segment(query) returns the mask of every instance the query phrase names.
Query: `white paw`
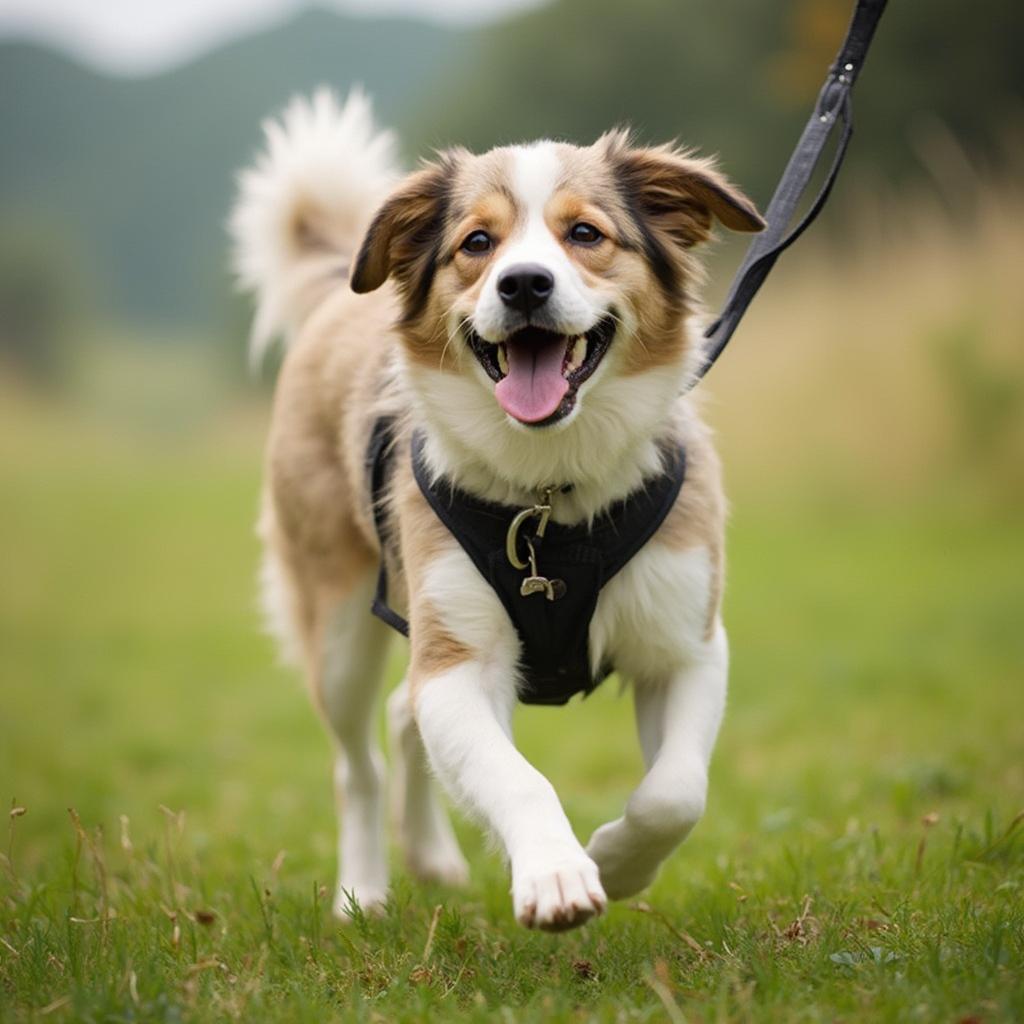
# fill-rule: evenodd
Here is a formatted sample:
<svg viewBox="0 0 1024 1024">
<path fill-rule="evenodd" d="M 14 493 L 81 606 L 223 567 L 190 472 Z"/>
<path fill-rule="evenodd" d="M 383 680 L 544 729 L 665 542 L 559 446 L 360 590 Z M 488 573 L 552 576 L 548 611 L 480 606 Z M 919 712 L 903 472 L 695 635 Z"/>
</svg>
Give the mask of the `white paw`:
<svg viewBox="0 0 1024 1024">
<path fill-rule="evenodd" d="M 605 910 L 607 900 L 600 881 L 597 867 L 592 860 L 581 852 L 542 862 L 533 861 L 527 866 L 513 869 L 513 901 L 516 920 L 525 927 L 557 932 L 577 927 Z"/>
<path fill-rule="evenodd" d="M 661 863 L 661 857 L 648 846 L 631 841 L 631 835 L 623 819 L 600 826 L 593 834 L 585 849 L 598 867 L 602 886 L 611 900 L 620 900 L 634 895 L 646 888 L 654 881 Z"/>
<path fill-rule="evenodd" d="M 388 895 L 387 887 L 369 886 L 353 886 L 339 885 L 333 904 L 333 913 L 336 918 L 344 922 L 351 921 L 356 915 L 357 910 L 367 917 L 382 916 L 385 912 Z"/>
</svg>

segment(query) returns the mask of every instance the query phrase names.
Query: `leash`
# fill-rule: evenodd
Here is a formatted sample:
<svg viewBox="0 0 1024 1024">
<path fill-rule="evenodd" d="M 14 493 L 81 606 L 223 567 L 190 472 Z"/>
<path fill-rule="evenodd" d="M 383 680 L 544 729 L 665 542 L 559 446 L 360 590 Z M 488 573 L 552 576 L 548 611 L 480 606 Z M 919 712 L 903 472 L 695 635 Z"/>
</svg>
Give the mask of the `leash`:
<svg viewBox="0 0 1024 1024">
<path fill-rule="evenodd" d="M 862 68 L 878 23 L 888 0 L 858 0 L 845 40 L 820 92 L 816 104 L 782 176 L 765 214 L 768 227 L 753 240 L 735 276 L 721 314 L 705 331 L 707 342 L 705 360 L 693 383 L 697 383 L 720 357 L 748 307 L 780 255 L 814 222 L 827 200 L 844 159 L 853 132 L 852 111 L 852 88 Z M 832 162 L 819 192 L 805 215 L 787 235 L 787 229 L 825 147 L 838 125 L 841 129 Z"/>
</svg>

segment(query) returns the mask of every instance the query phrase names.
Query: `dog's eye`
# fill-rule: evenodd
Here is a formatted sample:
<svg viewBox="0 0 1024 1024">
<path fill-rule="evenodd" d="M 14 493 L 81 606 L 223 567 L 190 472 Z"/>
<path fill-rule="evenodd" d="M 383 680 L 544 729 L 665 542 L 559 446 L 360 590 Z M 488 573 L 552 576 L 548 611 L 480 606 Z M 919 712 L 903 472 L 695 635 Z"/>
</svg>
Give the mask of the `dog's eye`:
<svg viewBox="0 0 1024 1024">
<path fill-rule="evenodd" d="M 492 247 L 492 240 L 488 233 L 482 230 L 476 230 L 469 234 L 463 241 L 460 247 L 461 251 L 473 255 L 477 255 L 484 254 L 490 251 Z"/>
<path fill-rule="evenodd" d="M 578 222 L 570 229 L 569 238 L 575 243 L 587 245 L 592 245 L 602 240 L 604 236 L 596 227 L 589 223 L 583 222 Z"/>
</svg>

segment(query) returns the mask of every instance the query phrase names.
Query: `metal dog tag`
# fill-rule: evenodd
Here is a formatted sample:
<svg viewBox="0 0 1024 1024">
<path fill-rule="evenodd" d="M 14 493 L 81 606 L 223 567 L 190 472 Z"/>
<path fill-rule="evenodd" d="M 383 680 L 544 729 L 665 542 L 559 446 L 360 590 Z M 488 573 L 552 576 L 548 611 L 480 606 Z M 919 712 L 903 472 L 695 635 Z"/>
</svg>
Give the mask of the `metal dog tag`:
<svg viewBox="0 0 1024 1024">
<path fill-rule="evenodd" d="M 521 584 L 520 592 L 521 596 L 528 596 L 537 593 L 543 593 L 547 596 L 549 600 L 553 600 L 550 581 L 545 577 L 533 575 L 524 578 Z"/>
<path fill-rule="evenodd" d="M 554 601 L 563 596 L 566 591 L 566 585 L 562 579 L 550 579 L 540 576 L 535 575 L 526 577 L 522 582 L 520 592 L 523 597 L 542 592 L 549 601 Z"/>
</svg>

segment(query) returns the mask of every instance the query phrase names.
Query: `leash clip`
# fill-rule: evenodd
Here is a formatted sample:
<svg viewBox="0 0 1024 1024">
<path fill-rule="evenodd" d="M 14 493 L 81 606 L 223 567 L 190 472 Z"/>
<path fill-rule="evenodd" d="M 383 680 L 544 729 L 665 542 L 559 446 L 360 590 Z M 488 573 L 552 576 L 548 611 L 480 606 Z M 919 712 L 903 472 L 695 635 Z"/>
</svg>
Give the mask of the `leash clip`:
<svg viewBox="0 0 1024 1024">
<path fill-rule="evenodd" d="M 541 502 L 520 511 L 512 520 L 506 536 L 506 555 L 511 565 L 517 569 L 528 570 L 528 574 L 521 583 L 520 593 L 523 597 L 542 592 L 549 601 L 553 601 L 565 594 L 566 586 L 563 580 L 545 578 L 538 571 L 534 539 L 543 539 L 551 513 L 551 496 L 555 488 L 550 486 L 543 489 Z M 532 536 L 523 535 L 528 552 L 526 562 L 519 557 L 518 546 L 520 532 L 524 524 L 533 519 L 539 520 Z"/>
</svg>

